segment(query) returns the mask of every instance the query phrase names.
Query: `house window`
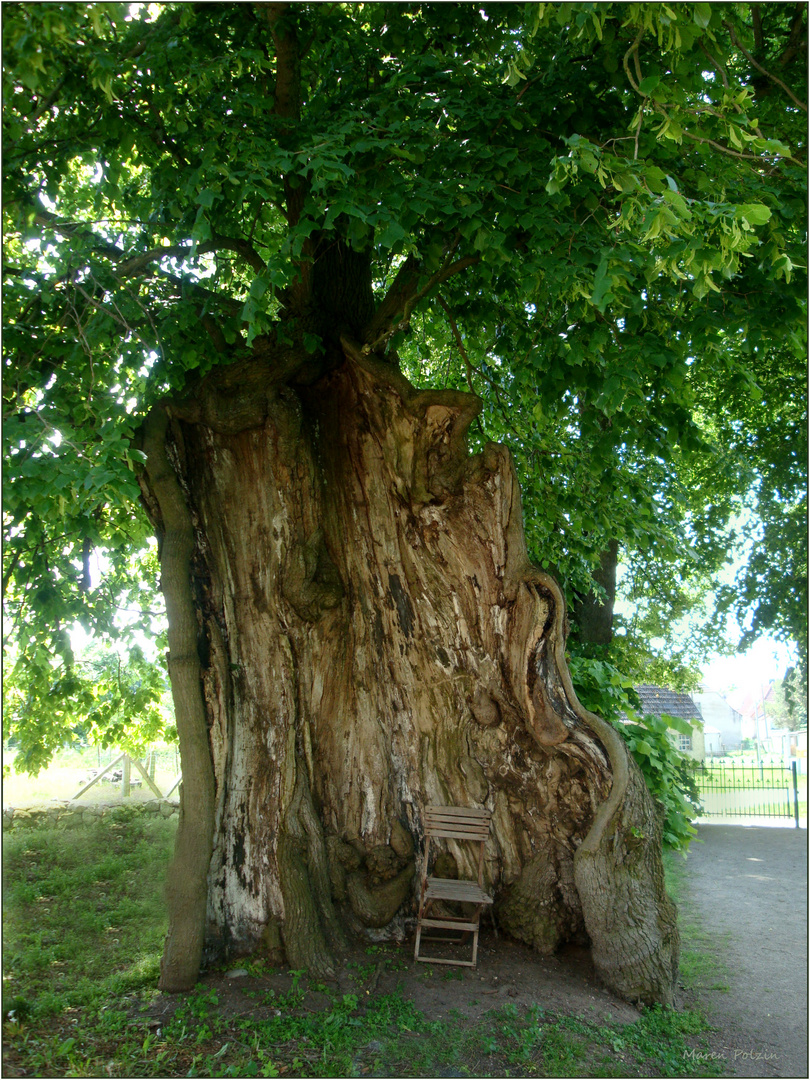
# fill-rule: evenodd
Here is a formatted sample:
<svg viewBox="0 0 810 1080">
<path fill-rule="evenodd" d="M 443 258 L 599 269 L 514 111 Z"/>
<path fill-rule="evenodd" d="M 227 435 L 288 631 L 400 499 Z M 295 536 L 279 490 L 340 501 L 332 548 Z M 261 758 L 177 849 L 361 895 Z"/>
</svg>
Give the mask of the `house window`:
<svg viewBox="0 0 810 1080">
<path fill-rule="evenodd" d="M 678 736 L 678 750 L 684 753 L 692 752 L 692 737 L 680 734 Z"/>
</svg>

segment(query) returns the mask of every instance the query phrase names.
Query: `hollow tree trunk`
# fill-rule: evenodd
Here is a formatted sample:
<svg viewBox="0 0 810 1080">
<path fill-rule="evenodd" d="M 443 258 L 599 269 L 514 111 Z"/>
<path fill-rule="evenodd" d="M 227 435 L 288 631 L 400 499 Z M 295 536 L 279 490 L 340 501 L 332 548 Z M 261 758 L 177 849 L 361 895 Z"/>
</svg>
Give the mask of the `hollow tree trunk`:
<svg viewBox="0 0 810 1080">
<path fill-rule="evenodd" d="M 401 936 L 413 911 L 426 803 L 486 804 L 494 813 L 485 871 L 503 929 L 546 953 L 572 938 L 588 939 L 603 981 L 630 1000 L 670 1002 L 677 966 L 676 912 L 664 892 L 659 823 L 640 775 L 611 727 L 580 708 L 564 662 L 564 604 L 555 583 L 527 561 L 517 480 L 508 451 L 492 443 L 478 456 L 468 456 L 465 434 L 480 405 L 471 394 L 416 390 L 396 371 L 345 339 L 327 372 L 307 386 L 286 386 L 279 373 L 291 369 L 281 354 L 255 358 L 214 373 L 186 400 L 166 405 L 165 441 L 151 455 L 171 461 L 194 528 L 195 546 L 186 590 L 197 611 L 197 656 L 214 788 L 211 859 L 194 849 L 207 882 L 206 941 L 210 951 L 245 952 L 278 929 L 290 964 L 329 977 L 349 932 Z M 168 940 L 162 986 L 172 990 L 194 983 L 194 965 Z M 154 522 L 165 531 L 165 499 L 149 469 L 142 483 Z M 206 816 L 205 783 L 185 777 L 183 808 Z M 161 542 L 165 591 L 178 587 L 165 579 L 173 542 L 166 532 Z M 476 876 L 466 853 L 450 845 L 461 872 Z M 200 749 L 199 724 L 189 742 Z"/>
</svg>

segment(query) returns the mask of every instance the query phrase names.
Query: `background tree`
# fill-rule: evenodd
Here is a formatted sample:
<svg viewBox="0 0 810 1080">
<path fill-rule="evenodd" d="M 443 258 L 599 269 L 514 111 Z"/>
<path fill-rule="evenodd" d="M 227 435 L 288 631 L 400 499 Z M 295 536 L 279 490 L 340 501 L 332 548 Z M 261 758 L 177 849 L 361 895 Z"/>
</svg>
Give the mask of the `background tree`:
<svg viewBox="0 0 810 1080">
<path fill-rule="evenodd" d="M 765 356 L 778 355 L 791 379 L 800 363 L 804 124 L 803 8 L 776 17 L 739 5 L 267 5 L 9 5 L 4 23 L 6 125 L 6 449 L 10 484 L 4 581 L 20 665 L 36 656 L 42 694 L 56 671 L 72 671 L 67 628 L 78 618 L 100 634 L 120 633 L 109 604 L 137 594 L 149 525 L 156 531 L 184 785 L 161 985 L 179 990 L 195 980 L 204 948 L 238 953 L 279 929 L 291 964 L 329 974 L 347 928 L 400 927 L 411 896 L 425 801 L 488 802 L 495 816 L 487 870 L 505 927 L 543 951 L 583 934 L 607 983 L 633 1000 L 670 1001 L 677 967 L 677 930 L 660 869 L 661 824 L 643 779 L 614 728 L 580 706 L 566 666 L 564 598 L 554 578 L 531 563 L 526 546 L 564 585 L 581 647 L 609 648 L 613 613 L 604 614 L 621 550 L 635 584 L 675 617 L 728 557 L 727 524 L 753 471 L 744 438 L 730 450 L 721 429 L 743 427 Z M 87 584 L 86 556 L 103 548 L 113 581 Z M 525 538 L 515 467 L 522 475 L 528 507 Z M 767 439 L 758 440 L 760 475 L 771 458 Z"/>
<path fill-rule="evenodd" d="M 797 669 L 792 669 L 785 678 L 774 682 L 762 705 L 768 721 L 773 727 L 793 731 L 807 727 L 807 681 Z"/>
</svg>

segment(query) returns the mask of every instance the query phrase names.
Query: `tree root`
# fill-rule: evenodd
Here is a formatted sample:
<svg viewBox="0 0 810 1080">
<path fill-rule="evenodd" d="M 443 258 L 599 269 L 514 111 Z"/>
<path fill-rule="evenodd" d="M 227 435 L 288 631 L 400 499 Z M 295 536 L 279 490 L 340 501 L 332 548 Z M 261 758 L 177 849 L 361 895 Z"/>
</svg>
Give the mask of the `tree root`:
<svg viewBox="0 0 810 1080">
<path fill-rule="evenodd" d="M 336 973 L 334 962 L 323 935 L 304 856 L 305 844 L 288 834 L 279 838 L 277 853 L 280 881 L 284 903 L 285 915 L 282 930 L 282 937 L 288 962 L 294 970 L 307 970 L 312 976 L 322 979 L 333 979 Z"/>
<path fill-rule="evenodd" d="M 373 889 L 368 887 L 366 874 L 358 871 L 347 874 L 346 883 L 347 894 L 352 910 L 365 926 L 379 928 L 386 926 L 394 917 L 397 911 L 411 891 L 415 870 L 415 862 L 412 858 L 398 875 Z"/>
</svg>

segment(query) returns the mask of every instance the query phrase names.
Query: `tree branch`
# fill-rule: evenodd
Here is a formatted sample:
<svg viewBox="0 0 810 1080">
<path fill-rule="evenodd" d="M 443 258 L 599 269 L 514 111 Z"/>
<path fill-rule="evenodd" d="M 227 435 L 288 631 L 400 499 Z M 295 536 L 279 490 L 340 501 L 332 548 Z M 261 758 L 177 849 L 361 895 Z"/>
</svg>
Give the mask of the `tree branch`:
<svg viewBox="0 0 810 1080">
<path fill-rule="evenodd" d="M 156 145 L 163 147 L 170 156 L 183 168 L 189 167 L 189 162 L 182 153 L 174 141 L 167 133 L 161 117 L 159 111 L 154 108 L 153 104 L 149 101 L 147 111 L 152 123 L 151 123 L 137 115 L 138 103 L 135 104 L 134 111 L 127 110 L 123 114 L 126 119 L 149 134 L 155 141 Z"/>
<path fill-rule="evenodd" d="M 467 353 L 457 324 L 449 307 L 441 296 L 437 295 L 436 299 L 444 311 L 449 321 L 452 333 L 460 354 L 465 365 L 467 382 L 471 392 L 475 394 L 475 390 L 472 377 L 472 366 Z"/>
<path fill-rule="evenodd" d="M 782 54 L 779 58 L 780 67 L 784 67 L 791 62 L 801 46 L 802 42 L 802 31 L 804 23 L 806 4 L 798 2 L 795 6 L 795 12 L 790 31 L 788 42 Z"/>
<path fill-rule="evenodd" d="M 125 261 L 125 252 L 115 245 L 100 239 L 96 234 L 81 223 L 62 221 L 49 211 L 37 209 L 35 213 L 35 222 L 68 238 L 82 238 L 92 241 L 92 251 L 105 256 L 116 265 L 123 276 L 135 276 L 149 269 L 154 261 L 167 255 L 190 254 L 191 249 L 182 245 L 171 248 L 159 248 L 145 254 L 150 257 L 135 256 Z M 187 280 L 158 267 L 152 269 L 155 275 L 198 297 L 217 301 L 236 313 L 242 310 L 242 302 L 207 289 L 195 282 Z M 265 264 L 246 241 L 220 238 L 223 242 L 219 246 L 226 250 L 237 250 L 257 268 L 265 269 Z M 217 250 L 217 240 L 198 247 L 198 252 L 204 249 Z"/>
<path fill-rule="evenodd" d="M 723 82 L 724 87 L 727 91 L 730 89 L 727 76 L 725 70 L 719 62 L 709 51 L 702 39 L 699 43 L 701 50 L 720 74 Z M 738 113 L 743 112 L 741 108 L 735 101 L 734 105 L 735 109 Z"/>
<path fill-rule="evenodd" d="M 209 336 L 216 351 L 221 354 L 225 354 L 229 350 L 223 333 L 219 325 L 213 317 L 208 313 L 204 311 L 200 313 L 200 320 L 201 324 Z"/>
<path fill-rule="evenodd" d="M 180 19 L 180 13 L 176 11 L 169 13 L 166 19 L 160 18 L 151 24 L 142 38 L 141 38 L 125 53 L 123 59 L 128 60 L 135 59 L 141 56 L 146 49 L 150 41 L 159 30 L 168 29 L 179 25 Z"/>
<path fill-rule="evenodd" d="M 745 48 L 739 41 L 736 36 L 733 27 L 727 21 L 722 24 L 727 30 L 733 44 L 739 49 L 752 65 L 758 71 L 765 77 L 782 88 L 794 104 L 798 106 L 802 111 L 807 112 L 808 108 L 806 104 L 800 100 L 780 78 L 762 66 Z"/>
<path fill-rule="evenodd" d="M 393 282 L 364 333 L 364 350 L 374 352 L 391 337 L 397 325 L 405 327 L 414 308 L 424 297 L 438 285 L 480 261 L 481 255 L 468 255 L 443 266 L 433 274 L 422 288 L 417 288 L 420 278 L 418 258 L 410 254 L 399 270 Z M 457 245 L 457 239 L 451 250 L 451 255 Z"/>
<path fill-rule="evenodd" d="M 242 301 L 212 291 L 191 281 L 187 280 L 165 271 L 161 268 L 156 268 L 155 275 L 175 285 L 181 293 L 185 292 L 200 299 L 216 301 L 235 315 L 240 315 L 244 305 Z"/>
<path fill-rule="evenodd" d="M 409 298 L 415 293 L 418 282 L 418 259 L 410 253 L 399 269 L 393 281 L 364 334 L 364 343 L 369 344 L 377 339 L 383 331 L 388 330 L 405 308 Z"/>
<path fill-rule="evenodd" d="M 48 96 L 43 100 L 40 103 L 28 118 L 28 123 L 33 126 L 44 113 L 48 111 L 58 98 L 60 92 L 66 81 L 67 76 L 63 76 Z"/>
<path fill-rule="evenodd" d="M 222 250 L 231 251 L 239 255 L 258 273 L 262 273 L 266 268 L 266 264 L 252 246 L 246 240 L 216 235 L 211 241 L 196 246 L 196 254 L 207 254 Z M 164 247 L 157 247 L 120 263 L 119 270 L 123 276 L 134 276 L 152 262 L 166 258 L 181 258 L 192 254 L 192 247 L 183 244 Z"/>
<path fill-rule="evenodd" d="M 257 5 L 269 28 L 276 52 L 276 78 L 274 90 L 274 114 L 286 122 L 282 128 L 288 136 L 300 119 L 300 109 L 301 53 L 295 26 L 291 17 L 292 3 L 263 2 Z M 287 223 L 294 225 L 300 220 L 307 188 L 303 178 L 299 177 L 297 184 L 293 184 L 288 173 L 284 178 Z M 306 283 L 306 271 L 302 270 L 302 282 Z"/>
<path fill-rule="evenodd" d="M 300 120 L 300 52 L 298 39 L 294 28 L 285 23 L 292 7 L 290 3 L 265 2 L 257 5 L 263 12 L 271 33 L 276 51 L 276 82 L 274 92 L 274 111 L 279 117 L 296 121 Z"/>
<path fill-rule="evenodd" d="M 761 15 L 761 5 L 757 3 L 752 5 L 752 20 L 755 44 L 755 47 L 761 54 L 764 49 L 764 38 Z"/>
</svg>

